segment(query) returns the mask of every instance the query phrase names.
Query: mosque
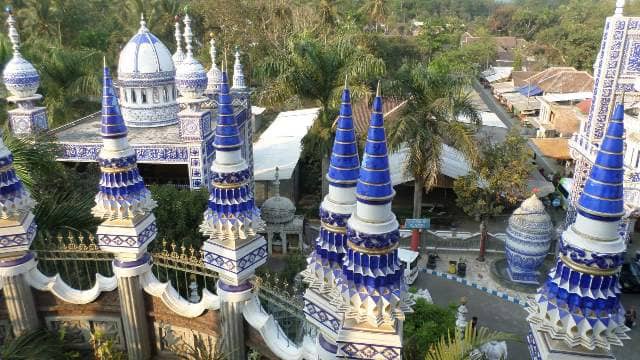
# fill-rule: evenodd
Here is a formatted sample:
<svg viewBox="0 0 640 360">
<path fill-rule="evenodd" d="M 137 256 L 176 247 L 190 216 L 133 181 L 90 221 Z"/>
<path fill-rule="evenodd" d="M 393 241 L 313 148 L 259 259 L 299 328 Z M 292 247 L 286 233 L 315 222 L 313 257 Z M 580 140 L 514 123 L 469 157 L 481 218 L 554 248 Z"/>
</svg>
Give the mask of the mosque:
<svg viewBox="0 0 640 360">
<path fill-rule="evenodd" d="M 95 234 L 98 251 L 111 256 L 112 277 L 97 275 L 92 289 L 74 289 L 57 276 L 45 276 L 38 267 L 38 250 L 31 249 L 39 220 L 33 215 L 34 200 L 15 173 L 11 151 L 0 141 L 0 281 L 7 318 L 1 318 L 13 335 L 21 335 L 46 324 L 87 324 L 90 328 L 112 324 L 129 359 L 148 359 L 158 354 L 166 340 L 164 326 L 188 326 L 194 338 L 196 331 L 223 337 L 222 347 L 228 359 L 247 359 L 246 344 L 259 338 L 273 359 L 402 359 L 404 315 L 413 311 L 397 255 L 400 242 L 399 225 L 390 205 L 395 195 L 392 185 L 383 115 L 383 99 L 379 85 L 373 102 L 362 161 L 358 153 L 348 83 L 344 88 L 328 173 L 329 191 L 320 205 L 321 230 L 301 278 L 308 286 L 303 298 L 304 318 L 316 329 L 298 343 L 289 340 L 274 317 L 263 308 L 254 275 L 257 268 L 265 263 L 269 253 L 262 216 L 255 203 L 252 177 L 250 103 L 237 51 L 231 85 L 226 64 L 216 67 L 214 42 L 210 42 L 214 66 L 207 72 L 193 56 L 191 19 L 184 16 L 184 52 L 180 24 L 176 22 L 177 51 L 174 55 L 148 30 L 142 18 L 139 31 L 120 52 L 116 88 L 109 67 L 103 66 L 102 112 L 53 131 L 64 146 L 63 161 L 96 161 L 100 168 L 99 186 L 92 213 L 101 223 Z M 640 19 L 623 16 L 624 1 L 618 1 L 615 15 L 607 19 L 601 54 L 597 60 L 595 99 L 608 93 L 602 124 L 590 124 L 602 130 L 589 167 L 575 203 L 576 215 L 562 235 L 559 254 L 554 266 L 527 307 L 530 332 L 526 338 L 532 359 L 612 359 L 611 347 L 629 338 L 624 324 L 618 277 L 626 247 L 620 228 L 629 214 L 626 182 L 624 105 L 618 95 L 627 88 L 623 85 L 610 92 L 609 74 L 630 76 L 637 62 L 635 48 Z M 145 174 L 162 174 L 181 170 L 192 188 L 206 187 L 211 194 L 199 229 L 205 239 L 197 254 L 203 267 L 217 274 L 215 294 L 205 289 L 193 300 L 182 297 L 170 282 L 161 282 L 152 271 L 153 257 L 147 247 L 156 240 L 157 226 L 153 211 L 156 205 L 145 185 Z M 45 109 L 37 106 L 39 74 L 20 52 L 20 42 L 15 20 L 10 14 L 7 21 L 14 54 L 4 69 L 3 80 L 17 107 L 8 113 L 12 132 L 17 136 L 47 130 Z M 548 247 L 548 219 L 536 198 L 528 199 L 510 222 L 511 277 L 526 282 L 535 281 L 540 248 Z M 290 204 L 276 198 L 272 203 L 285 203 L 284 207 L 267 208 L 265 213 L 281 221 L 293 221 Z M 627 56 L 613 72 L 601 69 L 614 58 Z M 57 305 L 55 312 L 45 312 L 46 300 Z"/>
</svg>

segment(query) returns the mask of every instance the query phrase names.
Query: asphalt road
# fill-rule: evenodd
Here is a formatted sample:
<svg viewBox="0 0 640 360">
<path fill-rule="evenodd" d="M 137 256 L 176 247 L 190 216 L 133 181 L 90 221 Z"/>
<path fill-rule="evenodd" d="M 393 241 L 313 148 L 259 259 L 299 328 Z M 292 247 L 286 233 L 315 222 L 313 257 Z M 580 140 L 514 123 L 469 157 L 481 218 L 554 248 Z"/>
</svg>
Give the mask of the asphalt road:
<svg viewBox="0 0 640 360">
<path fill-rule="evenodd" d="M 508 349 L 509 359 L 529 359 L 529 353 L 524 339 L 528 330 L 526 319 L 527 312 L 520 306 L 477 289 L 435 276 L 421 273 L 413 286 L 420 288 L 428 288 L 435 304 L 446 306 L 452 303 L 459 304 L 459 299 L 463 296 L 467 297 L 468 318 L 470 322 L 472 316 L 478 316 L 479 326 L 484 326 L 495 330 L 507 332 L 520 336 L 523 340 L 522 342 L 508 342 Z M 624 347 L 613 347 L 614 353 L 618 360 L 624 360 L 637 359 L 640 352 L 640 329 L 639 325 L 628 333 L 631 339 L 624 342 Z M 640 312 L 640 294 L 622 294 L 622 302 L 626 309 L 634 306 Z"/>
</svg>

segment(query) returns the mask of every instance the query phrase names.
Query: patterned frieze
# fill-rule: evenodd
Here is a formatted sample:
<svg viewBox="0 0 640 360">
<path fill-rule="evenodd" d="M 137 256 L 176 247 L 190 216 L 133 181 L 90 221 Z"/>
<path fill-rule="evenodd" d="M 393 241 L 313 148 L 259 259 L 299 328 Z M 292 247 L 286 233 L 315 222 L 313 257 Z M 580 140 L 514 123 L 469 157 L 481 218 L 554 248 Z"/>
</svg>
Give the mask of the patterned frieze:
<svg viewBox="0 0 640 360">
<path fill-rule="evenodd" d="M 48 125 L 46 108 L 42 107 L 33 107 L 29 108 L 19 108 L 7 111 L 12 133 L 17 136 L 34 134 L 40 131 L 44 131 L 48 129 Z"/>
<path fill-rule="evenodd" d="M 160 144 L 156 145 L 132 145 L 136 153 L 138 162 L 145 163 L 179 163 L 188 164 L 189 158 L 188 148 L 186 144 Z M 97 160 L 102 144 L 61 143 L 62 151 L 62 155 L 56 159 L 60 161 L 78 161 L 85 162 Z"/>
<path fill-rule="evenodd" d="M 121 349 L 125 349 L 124 340 L 124 336 L 120 317 L 108 316 L 93 315 L 91 316 L 45 316 L 45 324 L 48 329 L 55 332 L 64 332 L 65 336 L 65 345 L 77 349 L 90 349 L 92 336 L 97 333 L 101 333 L 106 339 L 110 339 L 116 348 Z"/>
</svg>

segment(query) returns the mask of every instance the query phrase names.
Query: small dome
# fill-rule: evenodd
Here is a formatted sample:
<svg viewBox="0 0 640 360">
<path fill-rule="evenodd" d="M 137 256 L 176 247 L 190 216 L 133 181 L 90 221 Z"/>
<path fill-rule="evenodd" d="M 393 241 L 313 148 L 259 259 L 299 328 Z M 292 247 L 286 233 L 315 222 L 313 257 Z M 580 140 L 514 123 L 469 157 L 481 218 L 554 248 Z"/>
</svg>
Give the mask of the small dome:
<svg viewBox="0 0 640 360">
<path fill-rule="evenodd" d="M 163 43 L 147 29 L 144 19 L 140 21 L 141 26 L 137 34 L 132 37 L 120 53 L 118 67 L 118 78 L 122 85 L 134 85 L 139 82 L 144 83 L 155 81 L 173 81 L 175 76 L 175 69 L 171 53 Z"/>
<path fill-rule="evenodd" d="M 290 199 L 277 195 L 266 200 L 261 207 L 261 212 L 263 220 L 268 224 L 276 224 L 287 223 L 293 220 L 296 211 L 296 207 Z"/>
<path fill-rule="evenodd" d="M 519 208 L 515 210 L 509 220 L 509 226 L 523 232 L 532 233 L 540 233 L 545 234 L 553 232 L 553 225 L 550 216 L 546 211 L 544 205 L 535 194 L 534 194 L 523 202 Z"/>
<path fill-rule="evenodd" d="M 15 26 L 16 21 L 10 13 L 7 22 L 9 29 L 9 37 L 13 46 L 13 56 L 5 66 L 3 73 L 3 79 L 6 89 L 14 96 L 20 98 L 27 98 L 35 95 L 40 83 L 40 78 L 38 73 L 32 64 L 23 58 L 19 50 L 20 45 L 19 40 L 19 35 Z"/>
<path fill-rule="evenodd" d="M 208 80 L 206 71 L 200 62 L 194 58 L 192 51 L 192 46 L 191 42 L 193 36 L 190 25 L 191 21 L 187 14 L 184 21 L 185 25 L 184 33 L 187 51 L 185 57 L 177 68 L 175 77 L 176 85 L 180 93 L 184 98 L 193 99 L 202 97 L 207 85 Z"/>
</svg>

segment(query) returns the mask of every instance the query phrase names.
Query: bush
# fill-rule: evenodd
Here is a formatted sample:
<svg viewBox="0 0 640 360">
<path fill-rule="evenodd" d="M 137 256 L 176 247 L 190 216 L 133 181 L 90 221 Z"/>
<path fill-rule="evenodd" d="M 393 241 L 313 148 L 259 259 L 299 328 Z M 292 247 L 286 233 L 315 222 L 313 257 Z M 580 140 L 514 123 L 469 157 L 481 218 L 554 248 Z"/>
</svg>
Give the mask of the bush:
<svg viewBox="0 0 640 360">
<path fill-rule="evenodd" d="M 432 345 L 437 343 L 442 336 L 446 336 L 449 332 L 453 333 L 455 326 L 455 311 L 450 308 L 444 308 L 434 304 L 428 303 L 425 299 L 419 298 L 413 307 L 414 313 L 407 314 L 403 329 L 404 333 L 403 358 L 407 360 L 424 359 L 427 351 Z"/>
</svg>

